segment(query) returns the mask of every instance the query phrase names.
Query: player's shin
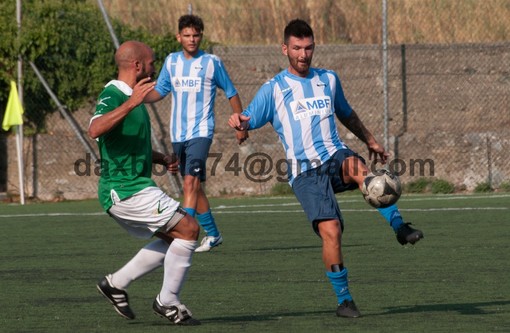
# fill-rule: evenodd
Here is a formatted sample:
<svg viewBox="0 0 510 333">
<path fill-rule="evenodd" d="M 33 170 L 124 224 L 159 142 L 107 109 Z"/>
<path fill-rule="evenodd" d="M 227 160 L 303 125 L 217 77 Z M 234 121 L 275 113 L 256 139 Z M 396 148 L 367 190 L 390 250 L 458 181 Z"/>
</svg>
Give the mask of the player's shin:
<svg viewBox="0 0 510 333">
<path fill-rule="evenodd" d="M 389 224 L 395 232 L 402 226 L 404 222 L 400 213 L 397 206 L 394 203 L 393 205 L 383 208 L 377 208 L 377 209 L 384 218 Z"/>
<path fill-rule="evenodd" d="M 199 223 L 206 232 L 207 236 L 218 237 L 220 233 L 215 222 L 215 220 L 210 209 L 204 213 L 200 214 L 197 214 L 197 219 Z"/>
<path fill-rule="evenodd" d="M 331 271 L 333 272 L 327 271 L 326 274 L 330 281 L 333 287 L 333 289 L 336 295 L 338 300 L 338 304 L 342 303 L 346 300 L 351 301 L 352 297 L 349 291 L 348 285 L 348 281 L 347 277 L 348 275 L 348 271 L 344 266 L 339 266 L 342 270 Z"/>
<path fill-rule="evenodd" d="M 164 260 L 164 276 L 162 288 L 159 295 L 160 302 L 165 306 L 180 305 L 179 294 L 192 261 L 192 255 L 197 245 L 197 241 L 185 240 L 176 238 L 169 247 Z"/>
<path fill-rule="evenodd" d="M 158 239 L 148 244 L 137 253 L 129 262 L 116 272 L 111 275 L 111 281 L 113 285 L 120 289 L 127 289 L 131 282 L 141 277 L 159 267 L 163 265 L 164 258 L 169 246 L 165 241 Z"/>
</svg>

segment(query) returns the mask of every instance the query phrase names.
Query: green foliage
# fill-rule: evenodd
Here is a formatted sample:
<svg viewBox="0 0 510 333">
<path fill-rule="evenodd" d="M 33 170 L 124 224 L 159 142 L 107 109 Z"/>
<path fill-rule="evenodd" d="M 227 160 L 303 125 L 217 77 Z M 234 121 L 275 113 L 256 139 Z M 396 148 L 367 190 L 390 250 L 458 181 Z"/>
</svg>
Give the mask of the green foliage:
<svg viewBox="0 0 510 333">
<path fill-rule="evenodd" d="M 420 178 L 415 181 L 407 183 L 405 186 L 405 192 L 410 193 L 425 193 L 429 187 L 430 181 L 425 178 Z"/>
<path fill-rule="evenodd" d="M 9 91 L 9 80 L 16 80 L 16 67 L 17 55 L 21 54 L 24 61 L 24 71 L 23 78 L 25 117 L 30 125 L 37 131 L 45 130 L 45 115 L 57 110 L 43 86 L 38 80 L 28 62 L 32 61 L 38 68 L 61 103 L 73 112 L 87 101 L 95 99 L 105 83 L 117 76 L 113 57 L 115 49 L 98 7 L 84 0 L 67 1 L 61 0 L 50 0 L 46 1 L 24 1 L 21 37 L 18 44 L 15 8 L 15 1 L 2 2 L 0 6 L 0 30 L 5 37 L 0 40 L 0 68 L 5 69 L 0 72 L 0 106 L 4 111 Z M 175 37 L 170 35 L 156 36 L 141 30 L 134 31 L 116 22 L 112 23 L 120 42 L 130 39 L 136 39 L 145 42 L 155 49 L 157 59 L 162 62 L 168 53 L 178 48 Z"/>
<path fill-rule="evenodd" d="M 17 50 L 18 47 L 16 38 L 17 34 L 16 14 L 15 7 L 15 1 L 4 1 L 0 3 L 0 30 L 2 37 L 0 41 L 0 106 L 2 110 L 5 110 L 10 84 L 9 86 L 9 81 L 15 79 L 16 72 Z"/>
<path fill-rule="evenodd" d="M 499 190 L 505 192 L 510 192 L 510 181 L 508 182 L 502 182 L 499 187 Z"/>
<path fill-rule="evenodd" d="M 294 194 L 294 193 L 291 187 L 288 183 L 285 182 L 285 183 L 278 182 L 272 187 L 271 192 L 272 195 L 287 195 Z"/>
<path fill-rule="evenodd" d="M 475 193 L 485 193 L 492 192 L 493 190 L 491 186 L 488 182 L 478 183 L 474 190 Z"/>
<path fill-rule="evenodd" d="M 435 179 L 431 184 L 431 189 L 432 193 L 437 194 L 449 194 L 454 192 L 455 188 L 453 184 L 445 180 L 441 179 Z"/>
</svg>

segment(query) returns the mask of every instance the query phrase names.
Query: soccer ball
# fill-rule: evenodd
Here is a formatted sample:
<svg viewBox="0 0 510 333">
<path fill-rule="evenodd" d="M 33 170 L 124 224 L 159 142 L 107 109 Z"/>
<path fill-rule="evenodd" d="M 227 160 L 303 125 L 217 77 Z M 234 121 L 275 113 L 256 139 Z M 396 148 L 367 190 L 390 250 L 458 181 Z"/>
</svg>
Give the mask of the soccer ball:
<svg viewBox="0 0 510 333">
<path fill-rule="evenodd" d="M 365 200 L 372 206 L 376 208 L 384 208 L 396 203 L 400 196 L 402 191 L 401 184 L 399 178 L 386 169 L 379 169 L 367 175 L 363 182 L 362 189 L 362 193 Z"/>
</svg>

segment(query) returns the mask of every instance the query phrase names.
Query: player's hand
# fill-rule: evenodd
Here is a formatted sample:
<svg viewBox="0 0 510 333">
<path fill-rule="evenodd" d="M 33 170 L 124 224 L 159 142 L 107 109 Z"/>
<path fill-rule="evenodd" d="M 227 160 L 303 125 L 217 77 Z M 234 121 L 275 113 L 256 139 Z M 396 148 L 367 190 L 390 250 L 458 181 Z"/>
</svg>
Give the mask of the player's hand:
<svg viewBox="0 0 510 333">
<path fill-rule="evenodd" d="M 173 153 L 169 155 L 165 155 L 165 156 L 163 159 L 164 162 L 168 172 L 169 172 L 172 174 L 177 174 L 177 173 L 179 169 L 179 162 L 177 156 Z"/>
<path fill-rule="evenodd" d="M 229 126 L 233 128 L 238 131 L 244 131 L 248 130 L 250 117 L 243 115 L 244 114 L 233 113 L 229 119 L 228 122 Z"/>
<path fill-rule="evenodd" d="M 376 163 L 379 162 L 383 164 L 386 164 L 389 153 L 385 151 L 384 147 L 377 142 L 374 142 L 368 145 L 369 153 L 369 158 L 370 160 L 374 160 Z"/>
<path fill-rule="evenodd" d="M 136 105 L 143 103 L 143 101 L 146 95 L 150 93 L 154 88 L 156 84 L 157 83 L 152 81 L 151 77 L 141 79 L 134 87 L 130 100 Z"/>
<path fill-rule="evenodd" d="M 236 133 L 236 137 L 239 145 L 241 144 L 249 138 L 249 135 L 247 130 L 237 130 Z"/>
</svg>

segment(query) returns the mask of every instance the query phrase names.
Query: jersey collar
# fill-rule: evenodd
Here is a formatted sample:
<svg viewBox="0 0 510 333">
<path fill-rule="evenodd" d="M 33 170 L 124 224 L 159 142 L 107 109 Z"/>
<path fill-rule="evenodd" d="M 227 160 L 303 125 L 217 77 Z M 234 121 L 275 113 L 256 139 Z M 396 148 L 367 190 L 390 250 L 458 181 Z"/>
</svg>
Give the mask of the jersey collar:
<svg viewBox="0 0 510 333">
<path fill-rule="evenodd" d="M 118 80 L 111 80 L 111 81 L 107 83 L 105 87 L 107 87 L 111 85 L 113 85 L 117 88 L 123 93 L 128 96 L 131 96 L 133 91 L 133 89 L 126 83 L 122 81 Z"/>
</svg>

